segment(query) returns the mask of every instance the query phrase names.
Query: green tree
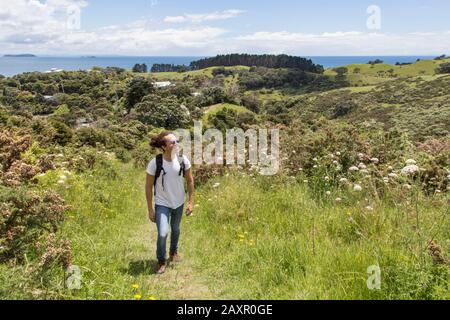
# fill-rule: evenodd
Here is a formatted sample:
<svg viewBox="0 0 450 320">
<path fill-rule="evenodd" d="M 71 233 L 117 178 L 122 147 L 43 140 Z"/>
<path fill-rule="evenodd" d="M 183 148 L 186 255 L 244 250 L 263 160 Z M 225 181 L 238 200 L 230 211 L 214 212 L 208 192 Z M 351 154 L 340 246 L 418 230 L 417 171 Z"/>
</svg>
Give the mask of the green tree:
<svg viewBox="0 0 450 320">
<path fill-rule="evenodd" d="M 152 80 L 147 78 L 141 77 L 136 77 L 132 79 L 127 88 L 126 95 L 125 108 L 129 111 L 146 96 L 155 91 Z"/>
<path fill-rule="evenodd" d="M 191 118 L 188 109 L 184 106 L 180 104 L 174 96 L 164 97 L 155 94 L 151 94 L 143 98 L 141 102 L 137 104 L 133 111 L 138 120 L 146 124 L 152 125 L 156 127 L 166 128 L 167 129 L 172 130 L 186 127 L 190 122 Z"/>
<path fill-rule="evenodd" d="M 59 144 L 63 146 L 67 145 L 72 139 L 73 133 L 72 135 L 72 130 L 67 125 L 62 122 L 56 120 L 52 120 L 52 125 L 56 131 L 56 133 L 54 137 L 54 140 Z"/>
</svg>

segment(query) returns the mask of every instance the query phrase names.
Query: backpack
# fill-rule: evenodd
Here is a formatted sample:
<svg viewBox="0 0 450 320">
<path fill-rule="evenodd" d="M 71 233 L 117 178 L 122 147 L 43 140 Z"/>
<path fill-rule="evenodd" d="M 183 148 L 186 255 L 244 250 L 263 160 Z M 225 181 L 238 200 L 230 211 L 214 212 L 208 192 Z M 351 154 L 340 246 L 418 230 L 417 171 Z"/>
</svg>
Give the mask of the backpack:
<svg viewBox="0 0 450 320">
<path fill-rule="evenodd" d="M 164 155 L 160 154 L 156 157 L 156 170 L 154 184 L 154 188 L 155 194 L 156 196 L 156 190 L 157 180 L 161 175 L 162 172 L 162 182 L 163 190 L 165 190 L 164 181 L 164 177 L 166 173 L 163 167 L 163 156 Z M 179 176 L 183 175 L 184 178 L 185 176 L 185 168 L 186 168 L 183 155 L 177 157 L 180 163 L 180 169 Z"/>
</svg>

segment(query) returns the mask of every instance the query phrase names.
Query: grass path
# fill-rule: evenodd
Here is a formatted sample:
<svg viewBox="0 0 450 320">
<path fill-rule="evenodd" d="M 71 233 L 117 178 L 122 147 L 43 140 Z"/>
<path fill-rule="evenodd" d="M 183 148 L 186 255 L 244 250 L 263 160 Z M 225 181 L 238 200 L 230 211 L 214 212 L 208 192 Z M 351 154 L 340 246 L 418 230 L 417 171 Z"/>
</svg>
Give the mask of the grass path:
<svg viewBox="0 0 450 320">
<path fill-rule="evenodd" d="M 78 291 L 61 290 L 58 297 L 88 299 L 134 299 L 138 298 L 145 299 L 152 297 L 159 299 L 200 299 L 219 298 L 211 292 L 199 268 L 190 257 L 194 243 L 190 238 L 194 231 L 183 228 L 189 223 L 188 218 L 184 217 L 181 243 L 184 262 L 177 265 L 171 264 L 164 275 L 159 276 L 154 273 L 156 265 L 156 226 L 148 220 L 144 190 L 145 173 L 128 166 L 123 166 L 119 178 L 108 183 L 92 179 L 72 187 L 67 193 L 66 197 L 72 206 L 71 215 L 72 219 L 65 225 L 63 232 L 71 239 L 74 256 L 73 264 L 80 266 L 82 273 L 83 288 Z M 100 198 L 108 198 L 105 208 L 99 208 L 94 189 L 102 192 Z"/>
</svg>

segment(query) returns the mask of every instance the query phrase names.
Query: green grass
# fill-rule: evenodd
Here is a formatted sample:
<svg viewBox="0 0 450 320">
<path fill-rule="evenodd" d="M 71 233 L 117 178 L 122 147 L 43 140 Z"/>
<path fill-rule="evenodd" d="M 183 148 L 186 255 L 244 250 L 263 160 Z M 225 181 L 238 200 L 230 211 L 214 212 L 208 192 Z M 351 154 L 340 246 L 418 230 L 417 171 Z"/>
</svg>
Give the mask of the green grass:
<svg viewBox="0 0 450 320">
<path fill-rule="evenodd" d="M 368 64 L 355 64 L 344 66 L 348 68 L 347 79 L 352 86 L 366 86 L 373 85 L 394 79 L 399 77 L 403 78 L 408 77 L 415 77 L 420 76 L 431 80 L 435 75 L 436 68 L 441 64 L 450 61 L 450 59 L 446 59 L 442 60 L 425 60 L 419 61 L 410 65 L 399 66 L 386 64 L 377 64 L 373 66 Z M 332 76 L 332 77 L 336 76 L 336 72 L 334 72 L 332 68 L 325 70 L 325 75 Z M 360 69 L 359 73 L 355 73 L 355 69 Z"/>
<path fill-rule="evenodd" d="M 218 67 L 210 67 L 212 68 L 207 68 L 199 70 L 191 71 L 183 73 L 173 72 L 150 73 L 150 76 L 154 78 L 159 81 L 179 81 L 183 80 L 186 76 L 195 77 L 204 76 L 209 78 L 213 77 L 212 71 Z M 225 67 L 225 69 L 230 70 L 246 70 L 250 67 L 240 66 L 234 66 L 232 67 Z"/>
<path fill-rule="evenodd" d="M 433 199 L 419 198 L 418 206 L 373 199 L 365 194 L 354 195 L 343 189 L 336 189 L 330 198 L 311 197 L 312 192 L 303 180 L 245 176 L 234 174 L 212 180 L 197 190 L 195 214 L 190 218 L 183 217 L 180 250 L 185 262 L 170 267 L 164 276 L 154 276 L 156 226 L 148 221 L 143 188 L 145 173 L 130 166 L 116 163 L 111 170 L 103 170 L 80 176 L 72 175 L 68 180 L 68 188 L 58 187 L 72 208 L 60 234 L 72 241 L 73 263 L 82 269 L 82 287 L 80 291 L 63 289 L 63 272 L 55 270 L 46 282 L 38 279 L 30 279 L 31 266 L 11 268 L 1 265 L 0 296 L 16 299 L 28 298 L 67 299 L 135 299 L 137 294 L 144 299 L 151 297 L 158 299 L 449 299 L 448 268 L 434 265 L 426 249 L 426 241 L 433 238 L 443 245 L 447 242 L 450 229 L 450 222 L 445 218 L 445 199 L 437 197 Z M 366 283 L 368 278 L 367 267 L 378 264 L 382 272 L 381 290 L 368 290 Z M 333 201 L 338 195 L 344 199 L 341 204 Z M 221 183 L 218 188 L 213 188 L 213 183 Z M 366 209 L 369 204 L 373 207 L 373 212 Z M 51 175 L 47 183 L 53 181 Z"/>
<path fill-rule="evenodd" d="M 445 244 L 450 226 L 448 221 L 437 230 L 436 219 L 446 214 L 444 207 L 435 207 L 424 200 L 420 206 L 420 235 L 416 229 L 416 218 L 407 214 L 408 209 L 370 200 L 375 211 L 371 212 L 364 208 L 368 205 L 363 196 L 354 198 L 343 191 L 334 193 L 332 199 L 339 195 L 350 202 L 346 205 L 326 200 L 322 202 L 312 199 L 307 186 L 301 183 L 271 184 L 268 178 L 230 177 L 218 180 L 221 184 L 219 189 L 211 189 L 200 196 L 200 208 L 190 227 L 197 230 L 191 255 L 208 270 L 207 274 L 217 287 L 222 288 L 220 295 L 228 298 L 249 299 L 412 299 L 449 298 L 447 270 L 434 266 L 426 250 L 426 240 L 435 234 L 438 241 Z M 372 265 L 380 265 L 382 272 L 382 291 L 368 290 L 366 283 L 368 277 L 367 268 Z"/>
<path fill-rule="evenodd" d="M 208 107 L 205 111 L 202 121 L 206 123 L 207 122 L 209 117 L 216 114 L 222 110 L 226 108 L 226 109 L 230 109 L 236 111 L 237 113 L 241 113 L 248 112 L 252 113 L 251 111 L 246 108 L 245 107 L 233 104 L 225 103 L 220 103 L 222 104 L 218 104 Z"/>
</svg>

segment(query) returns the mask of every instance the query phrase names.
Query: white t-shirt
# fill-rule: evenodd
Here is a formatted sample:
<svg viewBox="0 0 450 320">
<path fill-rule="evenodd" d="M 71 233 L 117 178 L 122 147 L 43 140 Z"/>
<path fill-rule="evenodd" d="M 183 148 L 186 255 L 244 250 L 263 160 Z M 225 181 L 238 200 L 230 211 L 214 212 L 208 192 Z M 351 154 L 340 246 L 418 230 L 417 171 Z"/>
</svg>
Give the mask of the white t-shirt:
<svg viewBox="0 0 450 320">
<path fill-rule="evenodd" d="M 156 186 L 155 203 L 156 205 L 168 207 L 175 210 L 184 204 L 185 198 L 184 177 L 179 175 L 180 169 L 180 163 L 177 156 L 171 163 L 163 159 L 163 167 L 166 173 L 164 177 L 164 189 L 162 183 L 164 171 L 162 171 L 160 176 L 157 180 Z M 147 169 L 147 173 L 152 176 L 156 176 L 156 158 L 150 161 Z M 191 168 L 191 164 L 189 160 L 186 156 L 183 156 L 186 171 Z"/>
</svg>

